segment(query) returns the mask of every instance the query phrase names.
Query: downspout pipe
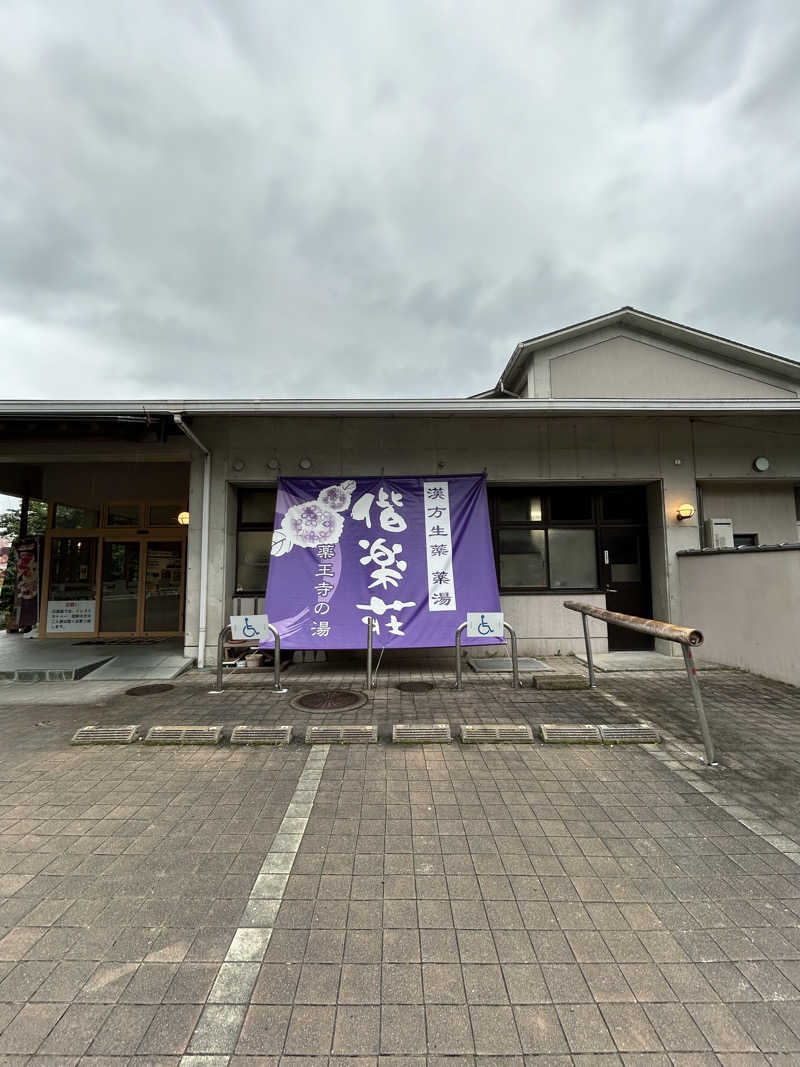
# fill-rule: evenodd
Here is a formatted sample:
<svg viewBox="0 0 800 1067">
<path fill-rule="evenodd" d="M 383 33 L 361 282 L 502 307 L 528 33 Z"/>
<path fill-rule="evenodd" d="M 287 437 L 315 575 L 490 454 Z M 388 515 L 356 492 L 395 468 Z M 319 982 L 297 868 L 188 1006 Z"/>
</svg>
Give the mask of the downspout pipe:
<svg viewBox="0 0 800 1067">
<path fill-rule="evenodd" d="M 199 439 L 193 431 L 183 420 L 181 413 L 172 412 L 174 422 L 184 434 L 203 454 L 203 480 L 201 530 L 201 547 L 198 649 L 197 665 L 199 669 L 205 668 L 207 627 L 208 571 L 210 528 L 211 452 Z"/>
</svg>

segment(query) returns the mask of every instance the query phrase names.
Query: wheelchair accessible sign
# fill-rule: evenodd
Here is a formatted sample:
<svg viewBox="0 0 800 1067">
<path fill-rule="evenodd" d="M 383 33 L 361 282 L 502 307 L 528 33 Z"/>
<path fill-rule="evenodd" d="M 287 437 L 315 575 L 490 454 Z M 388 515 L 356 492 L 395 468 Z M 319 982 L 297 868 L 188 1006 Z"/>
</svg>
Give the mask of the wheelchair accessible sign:
<svg viewBox="0 0 800 1067">
<path fill-rule="evenodd" d="M 472 638 L 489 637 L 495 638 L 504 636 L 504 614 L 500 612 L 467 613 L 467 636 Z"/>
<path fill-rule="evenodd" d="M 252 640 L 254 643 L 261 640 L 270 638 L 271 634 L 268 628 L 268 615 L 249 615 L 247 616 L 230 616 L 230 622 L 232 639 L 236 641 Z"/>
</svg>

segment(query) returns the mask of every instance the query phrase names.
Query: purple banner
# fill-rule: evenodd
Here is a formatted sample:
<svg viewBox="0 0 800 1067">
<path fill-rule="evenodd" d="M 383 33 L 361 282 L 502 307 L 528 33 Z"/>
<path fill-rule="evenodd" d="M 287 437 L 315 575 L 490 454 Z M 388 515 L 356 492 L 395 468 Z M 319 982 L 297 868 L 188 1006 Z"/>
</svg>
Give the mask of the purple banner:
<svg viewBox="0 0 800 1067">
<path fill-rule="evenodd" d="M 283 649 L 360 649 L 366 647 L 366 617 L 375 618 L 374 646 L 380 648 L 453 646 L 456 629 L 470 612 L 497 612 L 500 608 L 484 475 L 442 477 L 381 477 L 350 479 L 280 478 L 264 610 L 280 634 Z M 469 639 L 464 636 L 464 644 L 496 644 L 502 639 Z"/>
</svg>

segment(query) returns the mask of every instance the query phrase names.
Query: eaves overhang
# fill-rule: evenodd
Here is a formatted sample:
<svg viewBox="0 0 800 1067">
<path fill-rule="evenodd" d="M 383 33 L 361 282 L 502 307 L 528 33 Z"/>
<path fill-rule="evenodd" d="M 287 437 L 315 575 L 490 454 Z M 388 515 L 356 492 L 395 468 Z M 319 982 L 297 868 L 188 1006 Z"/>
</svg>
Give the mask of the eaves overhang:
<svg viewBox="0 0 800 1067">
<path fill-rule="evenodd" d="M 335 417 L 458 417 L 609 416 L 630 417 L 654 415 L 672 416 L 800 413 L 800 397 L 782 399 L 630 399 L 626 398 L 568 399 L 534 398 L 408 399 L 366 399 L 206 400 L 68 401 L 30 400 L 0 401 L 0 419 L 113 418 L 172 415 L 192 417 L 268 417 L 272 416 Z"/>
</svg>

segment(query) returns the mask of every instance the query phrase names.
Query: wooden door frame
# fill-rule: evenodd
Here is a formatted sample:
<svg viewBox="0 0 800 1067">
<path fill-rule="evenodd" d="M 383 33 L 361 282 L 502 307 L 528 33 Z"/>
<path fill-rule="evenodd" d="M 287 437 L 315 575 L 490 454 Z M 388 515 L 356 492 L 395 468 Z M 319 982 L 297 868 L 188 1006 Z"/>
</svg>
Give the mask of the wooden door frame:
<svg viewBox="0 0 800 1067">
<path fill-rule="evenodd" d="M 174 636 L 183 634 L 185 618 L 186 563 L 187 545 L 188 540 L 186 536 L 176 538 L 162 535 L 149 536 L 142 538 L 145 543 L 144 549 L 144 566 L 140 568 L 140 577 L 146 574 L 147 550 L 147 544 L 151 542 L 170 542 L 179 543 L 181 547 L 180 562 L 181 568 L 179 618 L 180 630 L 176 632 L 170 631 L 148 631 L 144 629 L 145 592 L 142 587 L 141 604 L 142 617 L 139 636 Z"/>
<path fill-rule="evenodd" d="M 52 529 L 52 517 L 55 505 L 51 504 L 50 520 L 45 534 L 41 578 L 40 632 L 42 637 L 57 639 L 69 639 L 93 637 L 108 638 L 175 637 L 184 635 L 185 621 L 186 570 L 188 534 L 185 528 L 165 527 L 151 529 L 145 534 L 137 533 L 133 527 L 100 527 L 81 529 Z M 46 628 L 48 603 L 51 581 L 52 539 L 61 537 L 93 539 L 97 541 L 97 555 L 95 577 L 95 625 L 93 631 L 72 631 L 65 633 L 49 633 Z M 106 541 L 113 542 L 137 542 L 140 546 L 140 558 L 137 600 L 136 631 L 103 631 L 99 629 L 102 606 L 102 576 L 103 548 Z M 180 543 L 181 547 L 181 587 L 179 617 L 179 629 L 175 631 L 145 631 L 144 624 L 146 545 L 152 541 Z"/>
</svg>

